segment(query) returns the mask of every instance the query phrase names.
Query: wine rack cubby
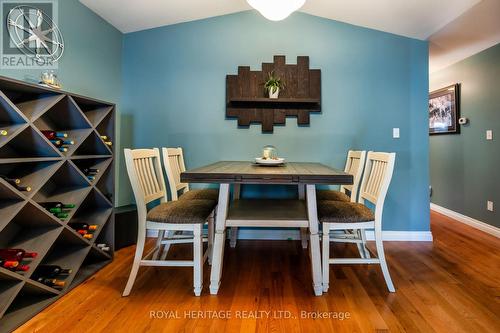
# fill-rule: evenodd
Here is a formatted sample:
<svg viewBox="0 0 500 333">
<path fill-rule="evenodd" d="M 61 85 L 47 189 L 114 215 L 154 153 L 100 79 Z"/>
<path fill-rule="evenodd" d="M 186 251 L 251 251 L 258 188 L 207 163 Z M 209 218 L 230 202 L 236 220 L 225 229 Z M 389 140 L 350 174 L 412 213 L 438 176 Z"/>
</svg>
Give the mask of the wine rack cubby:
<svg viewBox="0 0 500 333">
<path fill-rule="evenodd" d="M 10 332 L 94 274 L 114 258 L 114 163 L 113 146 L 115 135 L 115 105 L 99 100 L 6 78 L 0 76 L 0 179 L 0 248 L 18 248 L 37 253 L 37 257 L 23 260 L 22 264 L 29 265 L 29 269 L 22 271 L 12 271 L 0 266 L 0 332 Z M 43 284 L 38 279 L 40 265 L 55 265 L 71 269 L 71 273 L 57 278 L 65 282 L 63 287 L 55 287 Z M 72 227 L 76 222 L 97 225 L 92 238 L 85 238 Z M 74 207 L 66 209 L 62 217 L 43 207 L 48 202 L 71 203 Z M 57 140 L 49 139 L 46 131 L 62 132 L 67 134 L 65 149 L 59 149 Z M 108 244 L 104 250 L 99 244 Z M 90 177 L 88 171 L 94 170 Z"/>
</svg>

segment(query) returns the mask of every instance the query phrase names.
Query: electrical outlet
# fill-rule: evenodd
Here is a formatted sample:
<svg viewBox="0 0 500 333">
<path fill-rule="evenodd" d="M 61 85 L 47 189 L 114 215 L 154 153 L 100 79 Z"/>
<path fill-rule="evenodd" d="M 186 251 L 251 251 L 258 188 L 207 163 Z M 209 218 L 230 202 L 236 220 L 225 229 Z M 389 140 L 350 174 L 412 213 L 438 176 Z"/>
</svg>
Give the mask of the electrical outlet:
<svg viewBox="0 0 500 333">
<path fill-rule="evenodd" d="M 489 140 L 493 140 L 493 135 L 492 130 L 487 130 L 486 133 L 486 139 Z"/>
<path fill-rule="evenodd" d="M 492 201 L 487 201 L 487 210 L 493 212 L 494 210 L 494 205 Z"/>
<path fill-rule="evenodd" d="M 398 128 L 393 128 L 393 138 L 400 138 L 400 129 Z"/>
</svg>

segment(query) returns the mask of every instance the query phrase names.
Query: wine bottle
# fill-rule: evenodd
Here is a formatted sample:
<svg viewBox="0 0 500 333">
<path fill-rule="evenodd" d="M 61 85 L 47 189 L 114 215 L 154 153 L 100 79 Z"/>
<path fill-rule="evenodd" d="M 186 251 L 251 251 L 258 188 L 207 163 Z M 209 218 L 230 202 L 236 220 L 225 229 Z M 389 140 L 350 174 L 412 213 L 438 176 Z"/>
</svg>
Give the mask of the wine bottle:
<svg viewBox="0 0 500 333">
<path fill-rule="evenodd" d="M 17 185 L 16 188 L 20 191 L 30 192 L 33 189 L 29 186 L 25 186 Z"/>
<path fill-rule="evenodd" d="M 90 181 L 94 181 L 95 180 L 95 176 L 89 176 L 91 175 L 87 176 L 87 179 Z"/>
<path fill-rule="evenodd" d="M 109 252 L 110 251 L 110 247 L 106 244 L 105 243 L 102 243 L 95 245 L 100 249 L 105 252 Z"/>
<path fill-rule="evenodd" d="M 0 259 L 0 267 L 6 268 L 7 269 L 11 269 L 15 268 L 19 265 L 19 261 L 15 261 Z"/>
<path fill-rule="evenodd" d="M 105 144 L 109 146 L 112 146 L 113 145 L 111 141 L 104 141 Z"/>
<path fill-rule="evenodd" d="M 90 225 L 86 223 L 79 223 L 75 222 L 73 223 L 69 223 L 68 225 L 72 228 L 76 230 L 88 230 L 92 231 L 97 230 L 98 226 L 99 225 Z"/>
<path fill-rule="evenodd" d="M 8 131 L 6 130 L 0 130 L 0 136 L 7 136 L 8 135 Z"/>
<path fill-rule="evenodd" d="M 68 137 L 67 133 L 62 132 L 58 132 L 49 130 L 41 130 L 42 134 L 48 139 L 66 138 Z"/>
<path fill-rule="evenodd" d="M 59 218 L 62 219 L 64 219 L 68 217 L 70 215 L 67 213 L 63 213 L 64 212 L 60 213 L 55 213 L 54 215 Z"/>
<path fill-rule="evenodd" d="M 4 179 L 7 182 L 12 185 L 16 187 L 21 182 L 20 179 L 15 178 L 11 178 L 4 175 L 0 175 L 0 178 Z"/>
<path fill-rule="evenodd" d="M 63 148 L 69 145 L 74 145 L 74 141 L 72 140 L 65 140 L 53 139 L 55 140 L 50 140 L 52 144 L 59 148 Z"/>
<path fill-rule="evenodd" d="M 100 172 L 100 170 L 95 168 L 85 168 L 81 171 L 86 175 L 92 175 L 96 174 Z"/>
<path fill-rule="evenodd" d="M 58 150 L 61 152 L 67 152 L 68 150 L 68 148 L 64 147 L 58 147 Z"/>
<path fill-rule="evenodd" d="M 27 252 L 23 249 L 0 249 L 0 258 L 4 260 L 22 261 L 23 259 L 28 258 L 34 258 L 38 255 L 36 252 Z"/>
<path fill-rule="evenodd" d="M 84 234 L 85 236 L 88 232 L 89 231 L 82 229 L 78 229 L 80 230 L 76 230 L 76 232 L 83 236 Z"/>
<path fill-rule="evenodd" d="M 93 234 L 89 233 L 88 233 L 84 235 L 83 234 L 83 238 L 88 239 L 92 239 L 93 238 Z"/>
<path fill-rule="evenodd" d="M 102 135 L 100 136 L 102 140 L 108 140 L 108 136 L 104 135 Z"/>
<path fill-rule="evenodd" d="M 36 280 L 39 282 L 48 286 L 56 288 L 63 288 L 65 285 L 65 281 L 63 281 L 51 278 L 40 277 Z"/>
<path fill-rule="evenodd" d="M 24 271 L 24 272 L 29 270 L 29 265 L 19 265 L 14 268 L 12 269 L 15 271 Z"/>
<path fill-rule="evenodd" d="M 65 269 L 60 266 L 56 265 L 39 265 L 36 270 L 34 274 L 34 277 L 39 278 L 37 277 L 53 278 L 60 275 L 68 275 L 72 273 L 72 269 Z"/>
<path fill-rule="evenodd" d="M 73 204 L 65 204 L 61 202 L 40 202 L 42 203 L 38 203 L 43 207 L 48 208 L 55 208 L 70 209 L 75 208 L 75 205 Z"/>
<path fill-rule="evenodd" d="M 57 147 L 58 147 L 62 146 L 62 141 L 58 139 L 54 139 L 50 140 L 51 143 Z"/>
</svg>

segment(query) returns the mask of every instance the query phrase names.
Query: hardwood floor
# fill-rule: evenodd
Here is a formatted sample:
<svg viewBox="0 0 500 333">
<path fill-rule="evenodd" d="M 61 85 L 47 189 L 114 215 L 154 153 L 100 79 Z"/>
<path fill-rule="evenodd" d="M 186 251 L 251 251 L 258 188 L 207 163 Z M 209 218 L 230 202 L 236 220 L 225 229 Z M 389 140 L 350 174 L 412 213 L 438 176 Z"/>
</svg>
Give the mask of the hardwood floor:
<svg viewBox="0 0 500 333">
<path fill-rule="evenodd" d="M 320 297 L 313 296 L 307 252 L 302 251 L 299 241 L 239 241 L 236 249 L 226 248 L 221 288 L 218 296 L 209 296 L 209 265 L 205 266 L 204 290 L 201 298 L 194 297 L 192 289 L 192 270 L 187 268 L 142 268 L 130 297 L 120 297 L 130 270 L 134 247 L 119 251 L 114 262 L 20 328 L 18 332 L 269 332 L 500 332 L 500 240 L 436 213 L 431 214 L 434 242 L 385 242 L 386 254 L 397 293 L 388 294 L 379 266 L 331 266 L 330 292 Z M 336 255 L 353 254 L 356 246 L 337 244 L 331 249 Z M 175 249 L 171 256 L 178 258 L 192 256 L 189 247 L 182 246 Z M 318 318 L 319 314 L 331 318 Z M 175 315 L 180 318 L 167 318 Z"/>
</svg>

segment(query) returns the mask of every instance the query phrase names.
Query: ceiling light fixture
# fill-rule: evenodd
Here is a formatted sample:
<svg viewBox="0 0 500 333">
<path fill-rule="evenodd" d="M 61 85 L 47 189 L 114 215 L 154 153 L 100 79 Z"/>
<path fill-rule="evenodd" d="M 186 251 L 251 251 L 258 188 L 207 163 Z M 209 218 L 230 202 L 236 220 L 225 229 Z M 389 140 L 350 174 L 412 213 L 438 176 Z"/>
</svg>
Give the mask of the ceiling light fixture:
<svg viewBox="0 0 500 333">
<path fill-rule="evenodd" d="M 306 0 L 247 0 L 248 4 L 257 10 L 266 18 L 273 21 L 279 21 L 284 19 L 290 15 L 290 14 L 299 9 L 303 6 Z"/>
</svg>

